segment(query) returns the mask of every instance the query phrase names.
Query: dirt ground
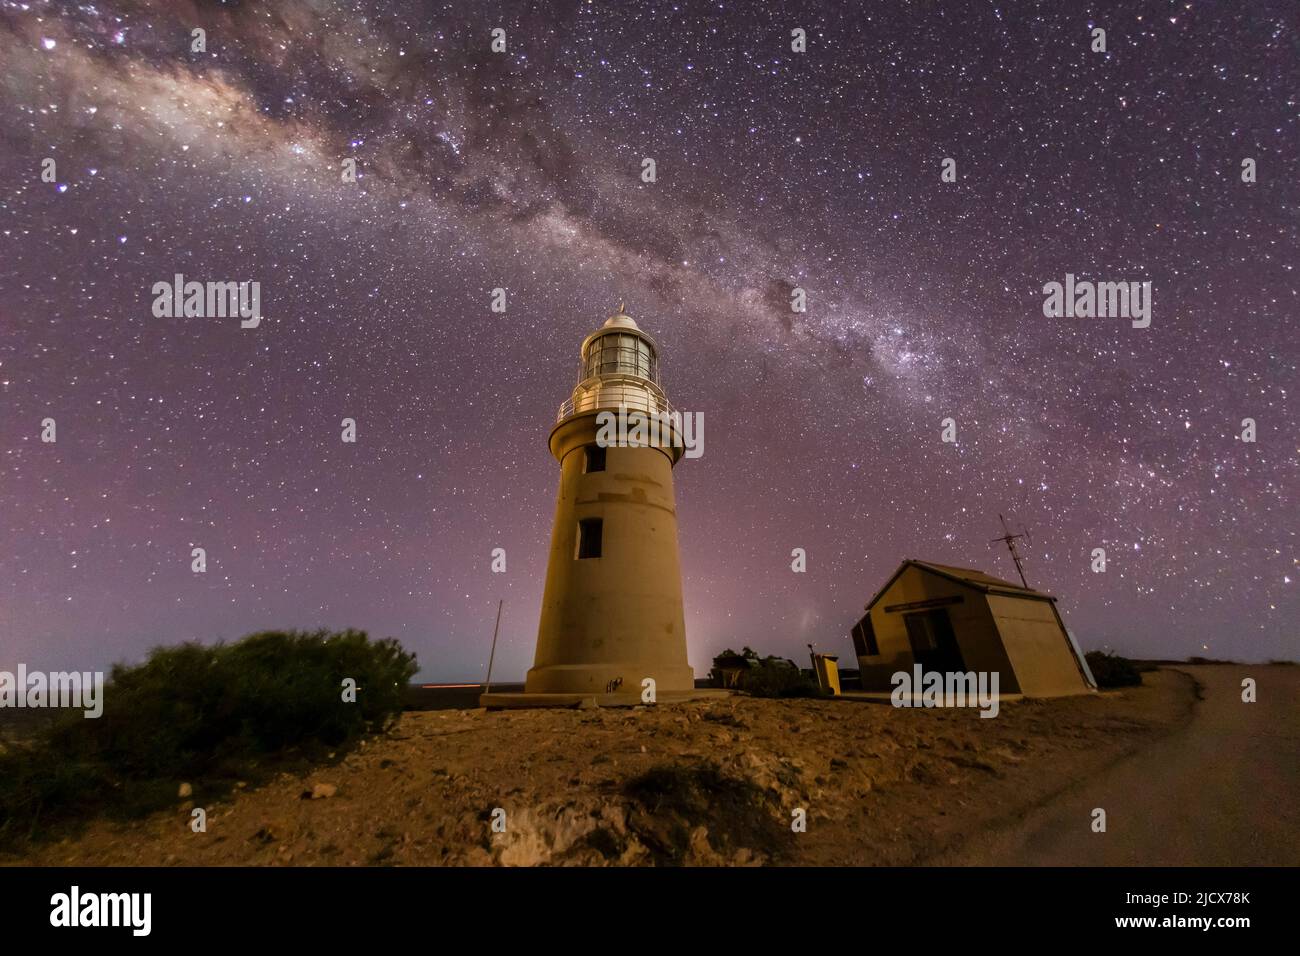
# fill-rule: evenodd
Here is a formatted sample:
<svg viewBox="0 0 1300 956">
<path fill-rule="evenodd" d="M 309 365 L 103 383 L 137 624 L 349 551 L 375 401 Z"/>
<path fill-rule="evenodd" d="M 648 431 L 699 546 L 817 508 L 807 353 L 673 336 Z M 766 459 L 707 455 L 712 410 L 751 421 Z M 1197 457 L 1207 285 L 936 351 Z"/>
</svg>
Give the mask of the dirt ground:
<svg viewBox="0 0 1300 956">
<path fill-rule="evenodd" d="M 1135 752 L 1187 727 L 1196 705 L 1195 680 L 1184 672 L 1162 671 L 1145 675 L 1147 686 L 1086 697 L 1004 703 L 998 718 L 981 719 L 977 710 L 913 710 L 845 700 L 763 700 L 739 696 L 637 709 L 407 712 L 389 734 L 305 775 L 285 775 L 222 800 L 206 799 L 201 786 L 174 809 L 131 824 L 92 821 L 77 838 L 40 845 L 10 865 L 762 865 L 925 864 L 952 855 L 975 838 L 1009 827 Z M 198 805 L 207 811 L 207 832 L 190 831 L 191 810 Z M 494 810 L 504 810 L 505 832 L 492 833 Z M 791 830 L 798 809 L 806 811 L 806 832 Z"/>
<path fill-rule="evenodd" d="M 1198 682 L 1198 703 L 1188 726 L 1149 745 L 1104 773 L 1089 778 L 1010 827 L 980 832 L 942 863 L 994 865 L 1117 866 L 1185 866 L 1300 865 L 1300 666 L 1198 665 L 1184 668 Z M 1100 807 L 1107 812 L 1107 832 L 1096 834 L 1089 824 L 1093 810 Z M 1243 703 L 1243 679 L 1256 681 L 1256 700 Z"/>
</svg>

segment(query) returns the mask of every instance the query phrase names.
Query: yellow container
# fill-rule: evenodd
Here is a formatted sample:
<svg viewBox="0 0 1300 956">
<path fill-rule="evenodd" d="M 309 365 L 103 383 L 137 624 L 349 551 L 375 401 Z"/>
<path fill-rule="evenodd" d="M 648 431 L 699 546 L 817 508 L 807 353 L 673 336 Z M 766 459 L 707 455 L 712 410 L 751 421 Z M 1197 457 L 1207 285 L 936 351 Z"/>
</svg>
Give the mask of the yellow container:
<svg viewBox="0 0 1300 956">
<path fill-rule="evenodd" d="M 825 692 L 829 692 L 833 696 L 841 696 L 841 690 L 838 672 L 837 655 L 814 653 L 813 655 L 815 670 L 820 688 Z"/>
</svg>

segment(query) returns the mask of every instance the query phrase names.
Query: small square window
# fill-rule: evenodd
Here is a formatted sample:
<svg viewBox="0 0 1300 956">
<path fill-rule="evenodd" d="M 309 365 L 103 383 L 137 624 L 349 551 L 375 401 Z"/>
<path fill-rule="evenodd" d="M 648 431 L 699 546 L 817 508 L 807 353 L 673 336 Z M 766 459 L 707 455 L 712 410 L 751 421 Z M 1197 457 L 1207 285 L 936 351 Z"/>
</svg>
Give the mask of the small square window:
<svg viewBox="0 0 1300 956">
<path fill-rule="evenodd" d="M 590 518 L 579 520 L 579 536 L 577 558 L 581 559 L 602 557 L 603 518 Z"/>
<path fill-rule="evenodd" d="M 607 449 L 599 445 L 594 444 L 585 446 L 585 456 L 584 473 L 601 472 L 606 471 L 606 455 Z"/>
</svg>

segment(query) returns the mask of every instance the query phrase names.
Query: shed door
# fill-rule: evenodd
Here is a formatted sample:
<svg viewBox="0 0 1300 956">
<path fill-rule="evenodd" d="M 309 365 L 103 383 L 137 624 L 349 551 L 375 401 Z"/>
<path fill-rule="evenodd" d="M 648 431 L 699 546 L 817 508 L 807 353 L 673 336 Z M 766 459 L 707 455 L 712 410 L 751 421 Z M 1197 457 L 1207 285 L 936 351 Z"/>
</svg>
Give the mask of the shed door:
<svg viewBox="0 0 1300 956">
<path fill-rule="evenodd" d="M 955 636 L 947 609 L 942 608 L 903 615 L 914 660 L 922 666 L 923 672 L 938 671 L 944 673 L 965 671 L 964 664 Z"/>
</svg>

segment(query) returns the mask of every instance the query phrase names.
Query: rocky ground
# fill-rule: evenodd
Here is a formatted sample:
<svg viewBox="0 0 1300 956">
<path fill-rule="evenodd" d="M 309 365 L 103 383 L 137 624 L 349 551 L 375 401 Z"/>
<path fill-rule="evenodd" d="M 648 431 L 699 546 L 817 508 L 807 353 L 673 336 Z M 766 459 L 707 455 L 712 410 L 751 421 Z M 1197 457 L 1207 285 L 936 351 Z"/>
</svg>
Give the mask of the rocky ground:
<svg viewBox="0 0 1300 956">
<path fill-rule="evenodd" d="M 1187 723 L 1195 701 L 1194 680 L 1184 672 L 1162 671 L 1146 675 L 1147 687 L 1086 697 L 1003 704 L 999 717 L 982 720 L 976 710 L 905 710 L 848 700 L 763 700 L 739 696 L 651 708 L 487 712 L 479 710 L 406 713 L 392 731 L 331 763 L 214 800 L 198 785 L 171 810 L 131 824 L 91 821 L 77 837 L 41 844 L 6 863 L 49 865 L 605 865 L 918 864 L 952 852 L 971 836 L 1015 825 L 1035 808 Z M 190 831 L 192 808 L 207 810 L 207 832 Z M 791 830 L 796 810 L 806 811 L 806 833 Z M 504 832 L 493 832 L 494 810 L 504 810 Z"/>
<path fill-rule="evenodd" d="M 1214 664 L 1185 667 L 1197 682 L 1197 702 L 1191 722 L 1032 812 L 1015 826 L 978 832 L 941 861 L 946 864 L 1078 866 L 1275 866 L 1300 867 L 1300 666 Z M 1104 838 L 1079 824 L 1100 807 L 1108 814 Z M 1254 700 L 1243 701 L 1243 681 L 1254 682 Z"/>
</svg>

